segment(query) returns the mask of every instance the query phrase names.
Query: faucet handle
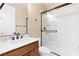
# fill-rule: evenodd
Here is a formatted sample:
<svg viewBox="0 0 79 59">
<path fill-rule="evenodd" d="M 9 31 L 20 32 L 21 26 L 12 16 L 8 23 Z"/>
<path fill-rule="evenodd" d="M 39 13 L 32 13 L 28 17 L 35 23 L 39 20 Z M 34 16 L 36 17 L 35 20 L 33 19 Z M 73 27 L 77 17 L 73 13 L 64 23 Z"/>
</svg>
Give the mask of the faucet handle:
<svg viewBox="0 0 79 59">
<path fill-rule="evenodd" d="M 10 39 L 15 40 L 15 38 L 14 37 L 10 37 Z"/>
</svg>

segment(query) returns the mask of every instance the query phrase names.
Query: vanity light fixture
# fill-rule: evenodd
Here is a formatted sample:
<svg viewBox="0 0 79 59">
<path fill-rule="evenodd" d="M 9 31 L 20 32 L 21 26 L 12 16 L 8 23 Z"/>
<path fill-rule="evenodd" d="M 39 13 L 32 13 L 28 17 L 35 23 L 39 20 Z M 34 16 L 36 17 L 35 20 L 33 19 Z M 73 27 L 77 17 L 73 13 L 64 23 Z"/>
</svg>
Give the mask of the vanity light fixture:
<svg viewBox="0 0 79 59">
<path fill-rule="evenodd" d="M 53 21 L 57 21 L 56 17 L 53 15 L 49 13 L 47 13 L 46 17 L 47 17 L 49 22 Z"/>
</svg>

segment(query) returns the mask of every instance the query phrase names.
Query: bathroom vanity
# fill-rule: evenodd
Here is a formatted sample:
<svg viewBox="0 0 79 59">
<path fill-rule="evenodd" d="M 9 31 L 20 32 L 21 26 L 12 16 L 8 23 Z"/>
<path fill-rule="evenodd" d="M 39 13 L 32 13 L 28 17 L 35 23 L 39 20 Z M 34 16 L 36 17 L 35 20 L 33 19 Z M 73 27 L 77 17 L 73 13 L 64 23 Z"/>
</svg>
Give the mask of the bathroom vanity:
<svg viewBox="0 0 79 59">
<path fill-rule="evenodd" d="M 9 46 L 9 45 L 7 45 L 8 48 L 6 49 L 6 47 L 3 50 L 2 52 L 0 51 L 1 53 L 0 53 L 0 56 L 36 56 L 39 55 L 39 52 L 38 52 L 38 46 L 40 45 L 38 44 L 39 42 L 38 42 L 38 39 L 35 40 L 34 39 L 33 40 L 30 38 L 30 39 L 24 40 L 24 43 L 22 43 L 21 41 L 19 42 L 17 39 L 18 43 L 16 44 L 16 43 L 14 43 L 14 46 L 12 45 L 12 46 L 11 45 Z M 21 43 L 21 45 L 19 43 Z M 25 43 L 25 42 L 27 42 Z M 15 45 L 17 45 L 15 46 Z M 30 41 L 29 40 L 30 40 Z M 11 43 L 12 43 L 12 42 Z M 11 46 L 11 47 L 10 47 Z M 13 47 L 12 46 L 13 46 Z"/>
</svg>

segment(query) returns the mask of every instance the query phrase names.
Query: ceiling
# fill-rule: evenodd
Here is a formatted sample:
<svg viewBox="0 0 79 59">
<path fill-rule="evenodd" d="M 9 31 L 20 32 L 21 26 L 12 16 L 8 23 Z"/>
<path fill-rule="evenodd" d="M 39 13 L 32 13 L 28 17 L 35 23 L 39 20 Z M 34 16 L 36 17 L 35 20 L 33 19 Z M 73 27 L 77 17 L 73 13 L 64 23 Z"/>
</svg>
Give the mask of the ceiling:
<svg viewBox="0 0 79 59">
<path fill-rule="evenodd" d="M 25 8 L 27 7 L 28 3 L 5 3 L 14 7 Z M 46 9 L 50 9 L 62 4 L 64 3 L 42 3 L 48 8 Z"/>
<path fill-rule="evenodd" d="M 21 8 L 26 8 L 27 7 L 27 3 L 5 3 L 12 6 L 16 8 L 18 7 Z"/>
<path fill-rule="evenodd" d="M 57 6 L 64 4 L 65 3 L 43 3 L 46 5 L 47 9 L 51 9 Z"/>
</svg>

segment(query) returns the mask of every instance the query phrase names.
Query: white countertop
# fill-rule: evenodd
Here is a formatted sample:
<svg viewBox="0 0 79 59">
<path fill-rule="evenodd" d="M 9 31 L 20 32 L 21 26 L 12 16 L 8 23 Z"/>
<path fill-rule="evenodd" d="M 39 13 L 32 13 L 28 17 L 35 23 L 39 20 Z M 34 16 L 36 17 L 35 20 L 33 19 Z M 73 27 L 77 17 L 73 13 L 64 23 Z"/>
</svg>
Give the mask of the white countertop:
<svg viewBox="0 0 79 59">
<path fill-rule="evenodd" d="M 22 39 L 12 40 L 10 39 L 5 42 L 0 42 L 0 54 L 2 54 L 12 50 L 16 49 L 25 45 L 27 45 L 33 42 L 38 41 L 39 41 L 39 38 L 35 39 L 37 38 L 27 37 Z"/>
</svg>

